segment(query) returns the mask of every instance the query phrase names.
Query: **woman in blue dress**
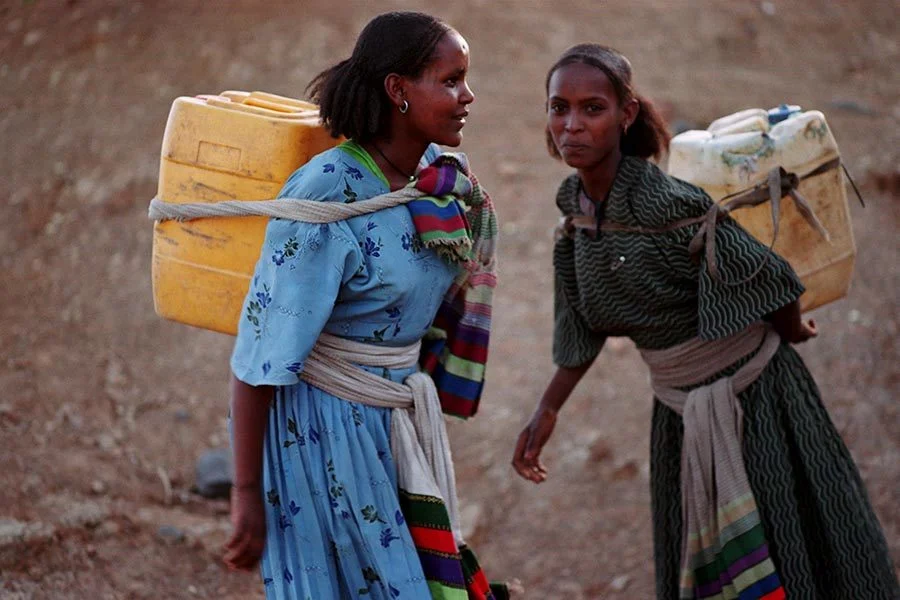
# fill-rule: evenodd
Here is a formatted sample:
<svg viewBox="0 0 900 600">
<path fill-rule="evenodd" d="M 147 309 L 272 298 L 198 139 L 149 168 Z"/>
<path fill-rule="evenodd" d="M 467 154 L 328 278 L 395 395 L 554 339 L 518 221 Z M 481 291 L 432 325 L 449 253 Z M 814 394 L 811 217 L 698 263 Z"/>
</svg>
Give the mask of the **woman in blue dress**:
<svg viewBox="0 0 900 600">
<path fill-rule="evenodd" d="M 323 225 L 272 218 L 245 304 L 231 362 L 233 373 L 231 415 L 235 476 L 232 498 L 233 535 L 226 546 L 226 562 L 235 569 L 252 569 L 260 561 L 267 599 L 299 599 L 479 597 L 465 590 L 450 590 L 428 583 L 398 499 L 396 466 L 391 453 L 391 410 L 344 400 L 300 379 L 310 353 L 322 333 L 379 346 L 406 346 L 420 340 L 431 325 L 440 304 L 459 270 L 422 244 L 407 206 L 402 205 Z M 436 144 L 458 147 L 473 94 L 467 83 L 468 44 L 455 30 L 432 17 L 417 13 L 390 13 L 377 17 L 362 31 L 351 57 L 320 74 L 309 86 L 325 126 L 350 140 L 313 158 L 290 177 L 279 196 L 337 203 L 360 202 L 407 186 L 418 170 L 439 156 Z M 417 369 L 364 368 L 394 382 L 401 382 Z"/>
</svg>

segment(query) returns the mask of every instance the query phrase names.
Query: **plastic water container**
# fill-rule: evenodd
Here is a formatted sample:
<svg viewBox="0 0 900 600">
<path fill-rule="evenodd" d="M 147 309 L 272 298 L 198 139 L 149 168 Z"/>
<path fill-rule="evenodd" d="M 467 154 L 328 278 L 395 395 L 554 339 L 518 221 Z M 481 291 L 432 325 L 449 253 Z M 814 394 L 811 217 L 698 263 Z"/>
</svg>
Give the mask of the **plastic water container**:
<svg viewBox="0 0 900 600">
<path fill-rule="evenodd" d="M 738 112 L 713 122 L 707 130 L 685 132 L 672 138 L 668 168 L 671 175 L 701 187 L 716 201 L 764 182 L 772 168 L 782 167 L 802 178 L 818 168 L 840 158 L 838 147 L 823 114 L 818 111 L 799 112 L 799 107 L 784 105 L 771 111 L 752 109 Z M 845 296 L 850 286 L 856 252 L 842 172 L 838 166 L 802 180 L 798 189 L 828 232 L 831 241 L 825 239 L 801 216 L 790 197 L 781 200 L 779 232 L 773 249 L 790 263 L 807 289 L 800 301 L 802 310 L 811 310 Z M 732 213 L 733 218 L 764 244 L 771 245 L 773 232 L 770 202 L 755 207 L 738 209 Z"/>
<path fill-rule="evenodd" d="M 160 200 L 175 203 L 208 202 L 227 200 L 264 200 L 274 198 L 290 174 L 316 154 L 339 143 L 320 125 L 316 106 L 303 101 L 261 92 L 226 91 L 221 94 L 177 98 L 171 107 L 162 144 L 158 193 Z M 152 282 L 155 309 L 160 316 L 183 323 L 235 335 L 242 305 L 262 245 L 267 217 L 230 217 L 201 219 L 183 222 L 171 221 L 157 222 L 154 226 L 152 260 Z"/>
</svg>

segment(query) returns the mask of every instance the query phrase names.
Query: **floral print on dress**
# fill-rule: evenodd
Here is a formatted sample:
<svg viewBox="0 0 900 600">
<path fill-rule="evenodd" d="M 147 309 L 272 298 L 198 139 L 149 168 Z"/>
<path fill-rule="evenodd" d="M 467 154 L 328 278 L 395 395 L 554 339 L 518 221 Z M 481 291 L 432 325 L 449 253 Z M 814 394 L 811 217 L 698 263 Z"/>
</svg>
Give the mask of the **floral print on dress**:
<svg viewBox="0 0 900 600">
<path fill-rule="evenodd" d="M 347 181 L 344 190 L 343 189 L 344 201 L 346 203 L 352 203 L 357 201 L 358 195 L 353 189 Z"/>
<path fill-rule="evenodd" d="M 383 243 L 380 237 L 377 240 L 367 236 L 363 245 L 363 250 L 367 256 L 376 257 L 381 257 L 381 250 L 383 247 Z"/>
<path fill-rule="evenodd" d="M 283 265 L 286 259 L 290 259 L 295 257 L 299 248 L 299 244 L 295 237 L 289 237 L 284 243 L 282 248 L 276 250 L 272 256 L 272 261 L 278 266 Z"/>
<path fill-rule="evenodd" d="M 298 374 L 302 371 L 303 363 L 302 361 L 296 361 L 288 364 L 285 368 L 289 373 Z"/>
<path fill-rule="evenodd" d="M 268 293 L 268 287 L 264 285 L 263 292 L 256 292 L 257 299 L 248 301 L 246 309 L 246 319 L 253 325 L 254 339 L 259 340 L 262 334 L 262 327 L 260 318 L 263 312 L 271 301 L 271 297 Z M 266 363 L 261 367 L 266 370 Z"/>
<path fill-rule="evenodd" d="M 416 254 L 420 253 L 423 247 L 420 236 L 414 231 L 410 232 L 405 232 L 401 238 L 401 244 L 403 249 L 408 251 L 413 254 Z"/>
<path fill-rule="evenodd" d="M 358 181 L 363 179 L 362 171 L 358 168 L 349 166 L 345 164 L 345 172 L 350 175 L 351 178 Z"/>
<path fill-rule="evenodd" d="M 393 307 L 386 309 L 387 316 L 391 323 L 393 327 L 392 333 L 392 337 L 395 337 L 400 334 L 401 330 L 402 310 L 398 307 Z"/>
<path fill-rule="evenodd" d="M 382 530 L 380 539 L 382 547 L 388 548 L 393 541 L 401 539 L 398 536 L 394 535 L 392 528 L 387 528 Z"/>
</svg>

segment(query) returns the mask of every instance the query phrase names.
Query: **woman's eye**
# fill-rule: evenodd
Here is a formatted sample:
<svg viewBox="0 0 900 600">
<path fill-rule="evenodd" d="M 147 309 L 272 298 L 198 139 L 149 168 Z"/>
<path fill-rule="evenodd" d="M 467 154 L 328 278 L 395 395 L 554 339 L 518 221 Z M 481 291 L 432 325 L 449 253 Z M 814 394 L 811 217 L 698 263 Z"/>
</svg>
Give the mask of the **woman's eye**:
<svg viewBox="0 0 900 600">
<path fill-rule="evenodd" d="M 592 104 L 587 107 L 588 111 L 589 112 L 593 113 L 600 112 L 604 109 L 604 107 L 599 105 L 593 104 Z"/>
<path fill-rule="evenodd" d="M 445 84 L 449 87 L 455 87 L 457 84 L 459 80 L 456 78 L 446 79 Z"/>
<path fill-rule="evenodd" d="M 559 114 L 565 111 L 565 106 L 561 104 L 551 104 L 550 107 L 550 111 L 553 113 Z"/>
</svg>

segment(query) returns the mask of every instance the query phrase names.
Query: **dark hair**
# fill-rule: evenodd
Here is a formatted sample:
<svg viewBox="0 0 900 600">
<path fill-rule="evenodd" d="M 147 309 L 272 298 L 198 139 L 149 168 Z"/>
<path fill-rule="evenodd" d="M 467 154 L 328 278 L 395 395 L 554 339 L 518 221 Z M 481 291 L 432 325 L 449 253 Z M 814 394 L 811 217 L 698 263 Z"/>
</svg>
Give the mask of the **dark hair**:
<svg viewBox="0 0 900 600">
<path fill-rule="evenodd" d="M 639 108 L 636 118 L 620 141 L 620 147 L 623 154 L 637 156 L 643 158 L 658 157 L 668 149 L 670 135 L 664 121 L 652 103 L 646 98 L 636 93 L 632 86 L 632 71 L 630 63 L 627 58 L 615 49 L 596 44 L 579 44 L 568 49 L 551 68 L 547 75 L 545 89 L 548 96 L 551 77 L 561 67 L 575 63 L 583 63 L 601 70 L 613 85 L 620 107 L 634 98 L 639 102 Z M 548 150 L 553 157 L 562 158 L 553 141 L 548 126 L 546 133 Z"/>
<path fill-rule="evenodd" d="M 390 12 L 378 16 L 368 23 L 359 35 L 351 57 L 316 75 L 307 88 L 311 99 L 318 105 L 321 120 L 334 137 L 342 136 L 365 142 L 381 132 L 393 107 L 384 88 L 384 79 L 392 73 L 411 78 L 419 78 L 431 61 L 438 43 L 451 29 L 447 24 L 427 14 L 415 12 Z"/>
</svg>

